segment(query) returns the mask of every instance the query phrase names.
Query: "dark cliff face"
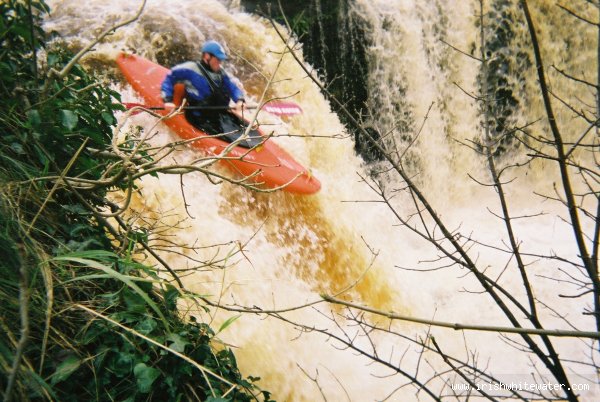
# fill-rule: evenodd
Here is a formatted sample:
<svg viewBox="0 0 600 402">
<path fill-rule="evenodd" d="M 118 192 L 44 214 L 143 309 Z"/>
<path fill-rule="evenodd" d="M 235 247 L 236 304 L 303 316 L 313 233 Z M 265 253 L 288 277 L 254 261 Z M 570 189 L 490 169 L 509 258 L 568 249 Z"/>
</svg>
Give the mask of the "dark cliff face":
<svg viewBox="0 0 600 402">
<path fill-rule="evenodd" d="M 303 44 L 305 60 L 318 70 L 321 77 L 327 84 L 330 91 L 348 110 L 359 122 L 365 113 L 365 104 L 368 98 L 367 82 L 369 67 L 369 61 L 367 56 L 368 40 L 366 33 L 369 24 L 349 7 L 349 0 L 311 0 L 304 2 L 281 2 L 283 11 L 279 7 L 277 0 L 242 0 L 242 6 L 249 12 L 272 17 L 279 22 L 283 21 L 282 11 L 295 33 Z M 339 113 L 341 120 L 354 135 L 356 152 L 368 162 L 381 159 L 381 155 L 364 139 L 357 128 L 352 126 L 343 113 Z"/>
</svg>

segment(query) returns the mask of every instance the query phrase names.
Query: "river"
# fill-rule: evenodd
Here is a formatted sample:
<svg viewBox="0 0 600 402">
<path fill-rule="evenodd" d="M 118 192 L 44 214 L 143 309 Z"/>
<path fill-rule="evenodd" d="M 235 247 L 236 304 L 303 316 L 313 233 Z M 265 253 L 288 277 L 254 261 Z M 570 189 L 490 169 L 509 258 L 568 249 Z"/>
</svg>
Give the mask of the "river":
<svg viewBox="0 0 600 402">
<path fill-rule="evenodd" d="M 122 94 L 123 101 L 140 101 L 119 75 L 113 60 L 120 51 L 134 52 L 169 66 L 198 55 L 198 45 L 210 38 L 224 42 L 231 56 L 226 68 L 241 81 L 250 99 L 258 100 L 266 84 L 265 77 L 277 74 L 268 94 L 285 97 L 302 106 L 302 115 L 282 118 L 261 113 L 258 120 L 275 133 L 275 139 L 322 182 L 321 192 L 310 197 L 285 193 L 259 194 L 228 183 L 215 184 L 202 174 L 141 179 L 128 216 L 132 222 L 151 231 L 151 242 L 171 266 L 180 271 L 185 287 L 224 305 L 286 311 L 278 317 L 245 313 L 217 336 L 222 343 L 233 348 L 243 374 L 262 378 L 258 383 L 280 401 L 392 401 L 431 400 L 402 374 L 373 360 L 378 359 L 415 376 L 443 396 L 466 391 L 452 386 L 461 382 L 436 353 L 423 351 L 417 341 L 432 334 L 444 352 L 475 364 L 506 382 L 535 383 L 553 382 L 543 365 L 495 333 L 434 328 L 418 324 L 392 323 L 386 318 L 367 315 L 365 321 L 389 331 L 369 331 L 340 307 L 317 302 L 324 293 L 382 310 L 426 319 L 503 327 L 511 325 L 473 276 L 441 259 L 439 250 L 398 222 L 390 206 L 406 217 L 416 212 L 411 195 L 399 190 L 405 185 L 383 162 L 366 163 L 355 154 L 353 140 L 326 98 L 291 56 L 282 57 L 285 45 L 267 20 L 242 11 L 235 2 L 169 0 L 149 0 L 139 20 L 114 32 L 82 61 Z M 398 147 L 407 170 L 447 226 L 458 233 L 478 266 L 522 301 L 526 300 L 520 277 L 506 248 L 506 233 L 499 217 L 499 201 L 490 181 L 485 158 L 473 151 L 473 142 L 482 137 L 481 108 L 475 97 L 481 65 L 471 57 L 478 49 L 477 2 L 399 0 L 355 1 L 350 9 L 368 23 L 369 91 L 369 125 L 386 135 L 386 144 Z M 581 330 L 594 331 L 594 321 L 582 312 L 592 299 L 559 297 L 580 292 L 579 283 L 570 277 L 568 264 L 538 256 L 553 254 L 575 260 L 577 253 L 565 209 L 539 194 L 552 194 L 559 173 L 550 160 L 537 160 L 506 175 L 507 198 L 514 216 L 524 217 L 514 222 L 546 328 L 571 329 L 560 316 Z M 553 44 L 542 48 L 549 61 L 591 79 L 595 76 L 594 31 L 548 2 L 537 0 L 531 4 L 543 38 Z M 134 14 L 142 2 L 130 0 L 53 1 L 45 29 L 55 31 L 76 51 L 107 27 Z M 534 69 L 525 70 L 527 30 L 517 16 L 500 64 L 520 106 L 506 112 L 511 123 L 523 127 L 544 117 Z M 589 341 L 563 338 L 555 342 L 562 358 L 583 364 L 565 362 L 571 383 L 589 384 L 581 393 L 586 401 L 599 396 L 594 361 L 600 357 Z M 175 135 L 149 115 L 135 115 L 124 127 L 153 130 L 152 143 L 156 145 L 176 141 Z M 554 92 L 569 94 L 586 105 L 595 103 L 593 92 L 550 71 Z M 212 309 L 207 313 L 182 303 L 181 311 L 218 326 L 239 313 Z M 577 138 L 586 127 L 564 106 L 559 112 L 559 122 Z M 500 166 L 526 161 L 525 149 L 509 143 Z M 496 13 L 515 16 L 520 12 L 511 1 L 496 1 Z M 197 156 L 194 150 L 182 149 L 171 160 L 182 164 Z M 368 357 L 323 334 L 321 330 L 347 339 Z M 387 206 L 372 188 L 379 186 L 392 198 Z M 540 123 L 530 127 L 530 132 L 541 135 L 547 128 Z M 585 230 L 592 234 L 594 220 L 584 222 Z M 418 216 L 413 215 L 408 224 L 418 226 Z M 592 15 L 581 0 L 580 10 Z M 580 158 L 596 167 L 588 155 Z"/>
</svg>

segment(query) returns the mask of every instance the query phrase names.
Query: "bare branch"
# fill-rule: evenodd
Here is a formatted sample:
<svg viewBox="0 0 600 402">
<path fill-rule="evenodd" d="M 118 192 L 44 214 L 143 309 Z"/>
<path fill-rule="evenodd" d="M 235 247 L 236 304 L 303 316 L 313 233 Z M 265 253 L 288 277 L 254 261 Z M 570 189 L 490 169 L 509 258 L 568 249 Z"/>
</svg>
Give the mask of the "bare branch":
<svg viewBox="0 0 600 402">
<path fill-rule="evenodd" d="M 388 318 L 392 320 L 396 320 L 428 325 L 456 330 L 468 330 L 490 332 L 519 334 L 538 335 L 544 335 L 554 337 L 566 337 L 581 338 L 600 339 L 600 332 L 586 331 L 577 331 L 554 329 L 549 330 L 543 329 L 515 327 L 508 327 L 488 326 L 468 324 L 444 322 L 407 316 L 390 312 L 386 312 L 366 306 L 362 306 L 357 304 L 326 295 L 320 295 L 324 300 L 330 303 L 341 305 Z"/>
</svg>

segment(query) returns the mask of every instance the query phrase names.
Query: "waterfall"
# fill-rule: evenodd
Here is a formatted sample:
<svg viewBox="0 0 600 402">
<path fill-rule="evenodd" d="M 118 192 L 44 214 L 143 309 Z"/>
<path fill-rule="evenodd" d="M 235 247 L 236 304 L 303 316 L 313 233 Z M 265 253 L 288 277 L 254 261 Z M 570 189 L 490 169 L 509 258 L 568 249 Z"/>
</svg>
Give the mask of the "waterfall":
<svg viewBox="0 0 600 402">
<path fill-rule="evenodd" d="M 140 101 L 119 75 L 114 60 L 119 51 L 134 52 L 168 66 L 199 56 L 199 43 L 212 38 L 225 44 L 232 57 L 226 68 L 241 81 L 250 99 L 258 100 L 266 84 L 264 76 L 277 75 L 268 95 L 287 97 L 301 105 L 304 114 L 283 120 L 267 114 L 259 115 L 259 121 L 275 133 L 274 140 L 317 176 L 323 188 L 316 196 L 304 197 L 284 193 L 260 194 L 226 183 L 215 185 L 203 175 L 145 177 L 140 183 L 128 219 L 153 232 L 150 241 L 173 268 L 180 270 L 186 288 L 223 304 L 279 311 L 319 301 L 321 293 L 336 294 L 345 290 L 344 298 L 386 311 L 426 318 L 491 325 L 510 325 L 488 298 L 473 293 L 481 290 L 473 279 L 460 269 L 419 272 L 401 267 L 435 267 L 436 248 L 397 225 L 394 217 L 363 180 L 386 167 L 384 161 L 368 164 L 354 152 L 354 142 L 322 93 L 289 55 L 280 60 L 284 45 L 267 20 L 240 10 L 238 2 L 163 0 L 149 0 L 140 20 L 118 30 L 83 59 L 83 63 L 120 92 L 124 101 Z M 481 138 L 481 108 L 472 95 L 479 91 L 480 64 L 465 54 L 478 55 L 477 1 L 358 0 L 347 3 L 350 16 L 360 16 L 368 46 L 368 108 L 373 113 L 364 120 L 384 136 L 386 145 L 405 155 L 407 167 L 448 225 L 489 244 L 502 244 L 503 231 L 489 210 L 499 211 L 495 191 L 469 178 L 490 182 L 484 159 L 464 145 Z M 262 378 L 257 384 L 273 393 L 273 398 L 282 401 L 350 401 L 429 399 L 396 374 L 317 331 L 307 331 L 271 316 L 244 314 L 217 337 L 233 349 L 243 374 Z M 547 213 L 516 224 L 520 239 L 532 254 L 552 251 L 562 255 L 574 256 L 570 228 L 559 219 L 556 205 L 520 196 L 532 188 L 546 192 L 557 176 L 549 162 L 538 162 L 518 173 L 509 191 L 511 206 L 520 215 Z M 343 336 L 356 337 L 356 344 L 368 348 L 373 341 L 381 357 L 410 371 L 419 365 L 421 373 L 444 369 L 445 365 L 393 333 L 365 337 L 339 309 L 322 303 L 281 314 L 289 321 Z M 57 31 L 68 47 L 77 50 L 109 26 L 135 13 L 141 2 L 130 0 L 89 0 L 84 7 L 76 0 L 52 0 L 46 31 Z M 529 360 L 493 334 L 430 329 L 448 353 L 466 354 L 476 350 L 479 361 L 511 379 L 530 373 Z M 510 122 L 522 124 L 542 118 L 543 105 L 533 96 L 537 80 L 533 72 L 510 71 L 507 79 L 521 105 L 511 110 Z M 556 266 L 531 259 L 537 294 L 570 316 L 582 328 L 592 328 L 591 319 L 582 315 L 581 299 L 560 299 L 554 281 L 542 277 Z M 584 43 L 594 35 L 590 28 L 582 37 L 573 34 L 564 49 L 544 48 L 544 54 L 557 63 L 584 69 L 590 79 L 596 62 Z M 561 16 L 543 0 L 532 2 L 544 38 L 567 34 L 579 23 Z M 155 130 L 153 145 L 176 141 L 175 135 L 149 115 L 136 115 L 125 126 Z M 507 255 L 491 248 L 475 246 L 478 258 L 494 274 L 501 277 Z M 238 313 L 191 310 L 191 305 L 181 305 L 182 313 L 211 323 L 215 328 Z M 560 342 L 561 352 L 571 360 L 588 361 L 589 348 L 576 340 Z M 412 324 L 390 324 L 389 329 L 413 339 L 427 334 L 429 328 Z M 578 85 L 561 80 L 557 71 L 550 71 L 554 90 L 567 91 Z M 514 41 L 525 48 L 528 37 L 522 20 L 516 24 Z M 382 174 L 378 179 L 386 190 L 402 185 L 392 175 Z M 410 199 L 400 195 L 389 202 L 410 214 Z M 183 149 L 172 158 L 179 163 L 195 158 L 195 150 Z M 514 3 L 499 1 L 496 13 L 519 13 Z M 516 274 L 506 273 L 508 287 L 520 290 Z M 506 163 L 524 157 L 517 147 L 506 155 Z M 549 327 L 560 327 L 562 321 L 544 312 Z M 592 370 L 574 365 L 571 370 L 578 375 L 594 375 Z M 562 125 L 572 118 L 567 109 L 558 114 Z M 452 379 L 440 377 L 432 387 L 440 389 Z M 225 269 L 211 269 L 204 263 L 215 260 Z M 385 327 L 388 320 L 371 317 Z M 580 96 L 593 104 L 585 90 Z"/>
</svg>

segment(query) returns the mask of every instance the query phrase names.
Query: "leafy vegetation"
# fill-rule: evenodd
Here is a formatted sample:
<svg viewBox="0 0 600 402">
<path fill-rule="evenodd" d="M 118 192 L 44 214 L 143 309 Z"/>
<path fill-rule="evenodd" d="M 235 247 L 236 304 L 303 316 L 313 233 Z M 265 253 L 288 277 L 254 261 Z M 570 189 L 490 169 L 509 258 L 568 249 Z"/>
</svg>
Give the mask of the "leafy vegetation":
<svg viewBox="0 0 600 402">
<path fill-rule="evenodd" d="M 213 347 L 215 333 L 207 324 L 185 321 L 178 315 L 177 302 L 183 292 L 159 277 L 154 268 L 138 264 L 131 256 L 136 245 L 145 237 L 131 228 L 121 237 L 100 211 L 115 211 L 105 197 L 111 189 L 131 189 L 133 185 L 125 167 L 100 152 L 111 148 L 112 132 L 116 123 L 114 112 L 122 109 L 118 94 L 95 82 L 81 66 L 69 64 L 73 56 L 59 46 L 46 46 L 40 23 L 48 8 L 43 0 L 29 1 L 8 0 L 0 3 L 0 239 L 0 298 L 0 389 L 4 400 L 84 400 L 111 401 L 170 400 L 245 401 L 270 398 L 269 392 L 257 390 L 253 382 L 242 378 L 231 350 Z"/>
</svg>

